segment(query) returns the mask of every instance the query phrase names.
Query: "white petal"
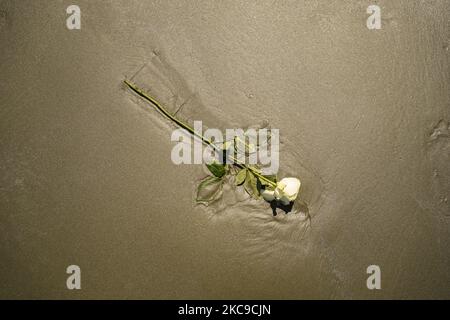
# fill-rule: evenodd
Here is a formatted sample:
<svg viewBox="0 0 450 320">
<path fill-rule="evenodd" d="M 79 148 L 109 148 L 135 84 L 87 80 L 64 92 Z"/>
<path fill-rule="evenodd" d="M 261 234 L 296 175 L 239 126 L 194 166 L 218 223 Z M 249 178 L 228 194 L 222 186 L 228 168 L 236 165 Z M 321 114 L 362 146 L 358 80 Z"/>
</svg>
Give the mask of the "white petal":
<svg viewBox="0 0 450 320">
<path fill-rule="evenodd" d="M 284 196 L 280 198 L 279 201 L 284 205 L 289 205 L 291 201 L 290 199 Z"/>
<path fill-rule="evenodd" d="M 262 190 L 261 194 L 264 199 L 269 202 L 274 200 L 275 198 L 274 191 L 272 190 L 267 190 L 267 189 L 263 191 Z"/>
</svg>

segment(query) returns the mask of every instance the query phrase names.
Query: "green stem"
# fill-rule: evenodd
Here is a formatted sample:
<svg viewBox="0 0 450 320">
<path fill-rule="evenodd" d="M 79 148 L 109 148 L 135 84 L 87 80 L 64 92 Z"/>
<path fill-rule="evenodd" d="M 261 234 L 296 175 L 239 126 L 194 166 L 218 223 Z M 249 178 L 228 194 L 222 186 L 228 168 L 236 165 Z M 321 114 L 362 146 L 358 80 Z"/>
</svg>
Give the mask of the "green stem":
<svg viewBox="0 0 450 320">
<path fill-rule="evenodd" d="M 124 83 L 134 92 L 138 95 L 146 100 L 156 107 L 161 113 L 197 138 L 201 139 L 201 141 L 207 145 L 211 146 L 214 150 L 219 151 L 223 151 L 215 145 L 208 139 L 207 139 L 202 135 L 196 132 L 192 127 L 178 119 L 174 116 L 163 106 L 155 99 L 134 84 L 127 80 L 124 80 Z M 233 156 L 229 155 L 229 158 L 235 162 L 239 167 L 244 168 L 252 172 L 256 176 L 262 180 L 266 181 L 269 184 L 274 187 L 276 187 L 276 183 L 268 179 L 251 167 L 248 166 L 241 162 Z"/>
</svg>

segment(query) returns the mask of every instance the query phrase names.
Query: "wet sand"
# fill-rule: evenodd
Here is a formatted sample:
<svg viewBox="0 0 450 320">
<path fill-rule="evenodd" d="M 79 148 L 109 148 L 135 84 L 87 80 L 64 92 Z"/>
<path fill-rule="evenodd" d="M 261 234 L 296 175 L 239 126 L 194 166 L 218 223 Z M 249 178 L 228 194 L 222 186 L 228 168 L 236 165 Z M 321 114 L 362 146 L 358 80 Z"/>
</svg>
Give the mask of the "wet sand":
<svg viewBox="0 0 450 320">
<path fill-rule="evenodd" d="M 304 299 L 450 298 L 450 164 L 450 65 L 450 5 L 448 1 L 375 1 L 382 9 L 382 30 L 367 30 L 366 1 L 123 1 L 76 1 L 81 9 L 81 30 L 66 29 L 68 1 L 0 2 L 0 277 L 0 298 L 156 298 L 197 299 L 201 298 Z M 201 165 L 173 165 L 170 156 L 173 145 L 169 138 L 174 126 L 123 88 L 122 79 L 132 76 L 155 55 L 164 58 L 168 66 L 164 75 L 174 80 L 177 95 L 195 95 L 197 103 L 228 126 L 241 128 L 267 121 L 281 133 L 280 174 L 300 176 L 303 184 L 300 199 L 306 203 L 311 220 L 300 214 L 273 214 L 267 203 L 250 200 L 231 190 L 221 203 L 209 208 L 194 205 L 195 186 L 206 173 Z M 66 289 L 66 266 L 73 264 L 82 267 L 82 290 Z M 368 265 L 380 265 L 382 290 L 367 290 Z"/>
</svg>

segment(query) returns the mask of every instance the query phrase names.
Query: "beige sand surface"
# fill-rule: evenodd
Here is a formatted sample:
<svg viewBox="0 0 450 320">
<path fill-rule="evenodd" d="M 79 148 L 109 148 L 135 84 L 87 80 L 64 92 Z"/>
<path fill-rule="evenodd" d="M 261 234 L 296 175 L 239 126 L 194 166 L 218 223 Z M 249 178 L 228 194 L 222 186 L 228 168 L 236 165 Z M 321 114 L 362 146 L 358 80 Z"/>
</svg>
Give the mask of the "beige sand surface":
<svg viewBox="0 0 450 320">
<path fill-rule="evenodd" d="M 450 298 L 450 143 L 449 132 L 450 110 L 450 1 L 288 1 L 74 1 L 81 8 L 82 30 L 66 29 L 66 9 L 73 1 L 30 1 L 0 0 L 0 298 L 370 298 Z M 300 198 L 308 204 L 310 223 L 300 214 L 273 216 L 267 204 L 227 197 L 217 211 L 194 206 L 195 183 L 205 175 L 202 166 L 176 166 L 170 161 L 172 125 L 124 89 L 120 81 L 131 76 L 156 53 L 165 59 L 171 69 L 167 72 L 183 82 L 175 89 L 194 93 L 204 107 L 232 127 L 243 127 L 267 120 L 282 132 L 281 173 L 300 176 L 304 185 Z M 82 271 L 82 290 L 66 290 L 67 265 L 78 264 Z M 366 7 L 374 2 L 382 8 L 382 30 L 368 30 Z M 366 268 L 373 264 L 381 266 L 382 290 L 368 290 Z"/>
</svg>

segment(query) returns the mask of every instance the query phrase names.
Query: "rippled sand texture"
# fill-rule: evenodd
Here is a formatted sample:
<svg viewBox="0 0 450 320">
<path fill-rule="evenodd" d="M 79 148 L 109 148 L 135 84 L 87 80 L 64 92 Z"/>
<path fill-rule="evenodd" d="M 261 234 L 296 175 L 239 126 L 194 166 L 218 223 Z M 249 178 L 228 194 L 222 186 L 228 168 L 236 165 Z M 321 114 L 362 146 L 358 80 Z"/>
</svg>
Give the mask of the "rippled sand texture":
<svg viewBox="0 0 450 320">
<path fill-rule="evenodd" d="M 0 0 L 0 262 L 0 298 L 407 298 L 450 298 L 450 207 L 448 199 L 450 192 L 450 104 L 449 85 L 450 5 L 448 1 L 377 1 L 382 11 L 382 30 L 367 30 L 367 1 L 77 1 L 82 15 L 82 30 L 69 32 L 65 25 L 67 1 L 21 1 Z M 268 203 L 249 199 L 240 188 L 225 187 L 223 200 L 207 208 L 194 204 L 196 183 L 206 174 L 202 165 L 175 165 L 170 161 L 172 124 L 122 86 L 122 79 L 132 77 L 174 109 L 184 104 L 180 114 L 213 127 L 244 128 L 265 123 L 281 130 L 281 175 L 298 175 L 303 181 L 297 215 L 280 213 L 274 217 Z M 82 271 L 82 290 L 72 291 L 65 289 L 67 265 L 78 264 Z M 379 264 L 382 274 L 382 291 L 366 289 L 366 267 Z"/>
</svg>

